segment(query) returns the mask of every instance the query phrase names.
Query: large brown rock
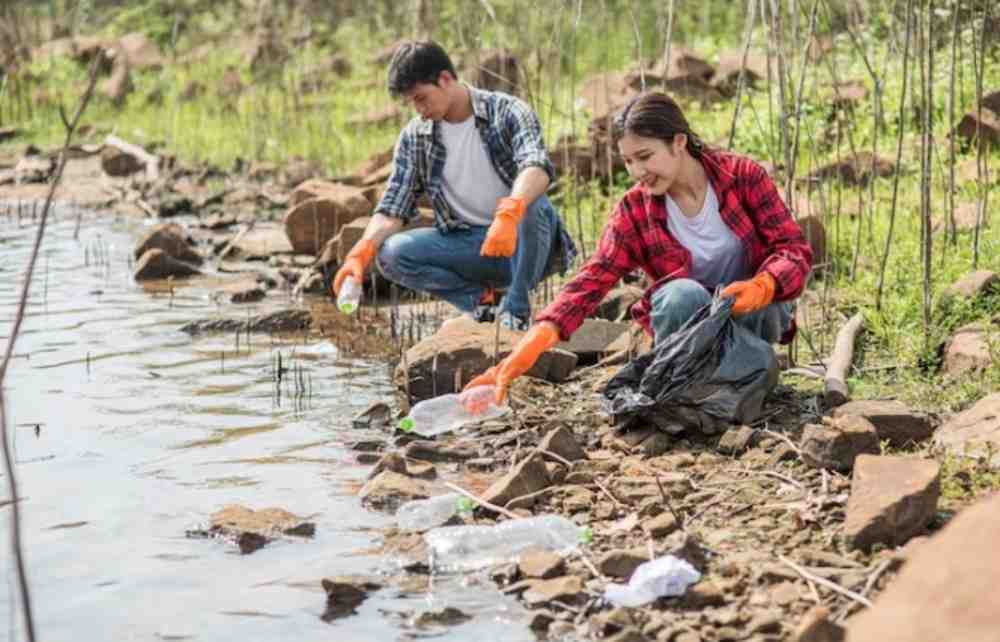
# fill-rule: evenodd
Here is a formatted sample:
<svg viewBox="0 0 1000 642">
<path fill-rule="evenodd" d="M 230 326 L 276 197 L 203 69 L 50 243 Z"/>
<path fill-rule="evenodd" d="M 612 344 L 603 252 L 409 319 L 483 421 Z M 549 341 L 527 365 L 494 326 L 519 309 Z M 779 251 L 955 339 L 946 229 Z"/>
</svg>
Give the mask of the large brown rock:
<svg viewBox="0 0 1000 642">
<path fill-rule="evenodd" d="M 490 91 L 499 91 L 514 95 L 518 93 L 520 78 L 520 63 L 518 59 L 509 49 L 496 49 L 479 52 L 476 56 L 476 60 L 470 60 L 468 66 L 473 84 L 478 88 Z"/>
<path fill-rule="evenodd" d="M 503 506 L 514 499 L 526 496 L 546 488 L 551 484 L 546 467 L 542 458 L 536 454 L 531 454 L 512 468 L 509 472 L 490 486 L 483 495 L 484 500 L 498 506 Z"/>
<path fill-rule="evenodd" d="M 109 176 L 116 177 L 126 177 L 136 173 L 145 169 L 145 164 L 135 156 L 115 146 L 107 145 L 102 148 L 100 157 L 102 170 Z"/>
<path fill-rule="evenodd" d="M 447 322 L 433 335 L 411 347 L 395 371 L 395 381 L 400 389 L 408 388 L 411 402 L 455 391 L 456 371 L 461 370 L 461 386 L 465 385 L 474 377 L 493 365 L 494 346 L 498 332 L 492 324 L 482 324 L 461 316 Z M 558 383 L 564 380 L 576 365 L 577 355 L 553 348 L 542 355 L 527 375 Z M 506 357 L 524 333 L 500 329 L 497 350 L 498 360 Z"/>
<path fill-rule="evenodd" d="M 267 222 L 257 222 L 252 229 L 244 233 L 237 233 L 233 240 L 230 252 L 226 257 L 230 258 L 234 255 L 246 260 L 265 260 L 276 254 L 288 254 L 295 253 L 282 224 Z"/>
<path fill-rule="evenodd" d="M 830 179 L 838 178 L 849 185 L 866 185 L 872 177 L 873 169 L 873 157 L 871 153 L 863 151 L 853 155 L 849 154 L 842 159 L 824 166 L 814 171 L 807 179 L 811 182 L 820 182 Z M 876 177 L 883 177 L 892 175 L 895 167 L 893 161 L 880 157 L 876 157 L 874 163 L 874 173 Z"/>
<path fill-rule="evenodd" d="M 611 353 L 628 348 L 630 339 L 629 329 L 633 326 L 629 323 L 609 321 L 601 319 L 585 319 L 583 323 L 571 337 L 569 341 L 564 341 L 557 344 L 557 348 L 577 355 L 581 363 L 593 363 L 606 354 Z"/>
<path fill-rule="evenodd" d="M 990 270 L 978 270 L 970 273 L 948 286 L 942 294 L 947 298 L 955 298 L 974 299 L 995 292 L 1000 284 L 1000 276 Z"/>
<path fill-rule="evenodd" d="M 134 85 L 131 79 L 131 73 L 129 63 L 123 58 L 115 61 L 111 74 L 102 84 L 101 91 L 115 106 L 120 107 L 124 104 L 125 99 L 130 92 L 134 89 Z"/>
<path fill-rule="evenodd" d="M 995 590 L 1000 580 L 1000 557 L 997 553 L 997 543 L 1000 539 L 1000 493 L 994 495 L 961 512 L 939 533 L 920 546 L 886 590 L 877 597 L 873 608 L 862 611 L 847 622 L 847 642 L 884 642 L 891 640 L 914 642 L 939 642 L 943 641 L 984 642 L 998 640 L 997 615 L 1000 611 L 1000 591 Z"/>
<path fill-rule="evenodd" d="M 980 116 L 977 110 L 971 111 L 965 114 L 955 128 L 952 134 L 974 143 L 981 133 L 984 142 L 988 145 L 995 145 L 1000 144 L 1000 115 L 988 109 L 983 109 Z"/>
<path fill-rule="evenodd" d="M 633 97 L 639 93 L 626 82 L 626 72 L 605 72 L 592 76 L 584 81 L 579 92 L 578 102 L 589 110 L 594 120 L 605 120 L 612 116 Z"/>
<path fill-rule="evenodd" d="M 163 65 L 163 56 L 158 46 L 144 34 L 140 32 L 134 32 L 121 37 L 117 44 L 118 54 L 124 57 L 131 68 L 139 70 L 152 69 L 160 69 Z"/>
<path fill-rule="evenodd" d="M 135 264 L 133 276 L 136 281 L 162 279 L 169 277 L 184 277 L 196 275 L 200 273 L 196 268 L 169 255 L 162 250 L 154 248 L 146 251 Z"/>
<path fill-rule="evenodd" d="M 395 508 L 403 502 L 418 499 L 425 499 L 431 495 L 430 486 L 424 481 L 386 469 L 367 482 L 359 492 L 359 496 L 364 503 L 377 508 Z"/>
<path fill-rule="evenodd" d="M 801 453 L 803 461 L 814 468 L 825 468 L 845 472 L 850 471 L 856 458 L 862 454 L 878 454 L 880 450 L 877 432 L 873 424 L 863 417 L 852 415 L 847 415 L 838 418 L 827 420 L 822 424 L 807 424 L 803 430 Z"/>
<path fill-rule="evenodd" d="M 538 447 L 542 450 L 552 453 L 568 461 L 575 461 L 587 458 L 586 454 L 575 438 L 571 430 L 563 426 L 554 429 L 547 433 L 540 443 Z"/>
<path fill-rule="evenodd" d="M 168 255 L 178 260 L 197 265 L 202 264 L 202 257 L 191 245 L 188 240 L 184 228 L 176 223 L 164 223 L 153 226 L 139 242 L 134 251 L 134 257 L 138 259 L 151 249 L 160 249 Z"/>
<path fill-rule="evenodd" d="M 668 52 L 664 51 L 663 57 L 654 64 L 650 71 L 659 78 L 665 76 L 669 79 L 682 78 L 696 78 L 706 81 L 710 80 L 715 73 L 715 68 L 709 63 L 692 50 L 684 46 L 673 43 L 670 49 L 670 57 L 669 64 L 665 57 Z"/>
<path fill-rule="evenodd" d="M 573 575 L 535 582 L 522 595 L 522 599 L 530 606 L 541 606 L 554 602 L 573 604 L 577 602 L 585 595 L 583 581 L 579 576 Z"/>
<path fill-rule="evenodd" d="M 856 460 L 844 526 L 845 539 L 850 548 L 868 550 L 875 544 L 898 546 L 924 531 L 935 515 L 940 491 L 940 466 L 936 461 L 894 456 L 860 455 Z"/>
<path fill-rule="evenodd" d="M 934 444 L 960 456 L 964 455 L 980 457 L 991 454 L 990 466 L 994 469 L 1000 469 L 1000 393 L 994 393 L 980 400 L 971 407 L 947 421 L 934 434 Z"/>
<path fill-rule="evenodd" d="M 900 402 L 892 400 L 861 400 L 849 402 L 835 409 L 832 414 L 834 418 L 851 415 L 855 415 L 866 418 L 875 428 L 879 441 L 888 441 L 892 446 L 900 447 L 928 439 L 933 433 L 934 427 L 930 419 L 926 414 L 912 411 Z"/>
<path fill-rule="evenodd" d="M 643 548 L 633 548 L 631 549 L 617 549 L 609 551 L 601 556 L 596 562 L 596 566 L 601 573 L 610 577 L 628 579 L 639 565 L 649 560 L 649 551 Z"/>
<path fill-rule="evenodd" d="M 294 250 L 298 253 L 317 254 L 327 241 L 335 236 L 343 226 L 357 219 L 371 214 L 371 205 L 361 189 L 344 185 L 324 184 L 315 180 L 311 180 L 295 189 L 292 199 L 292 204 L 284 218 L 286 233 Z M 305 197 L 310 193 L 315 195 L 311 198 Z"/>
<path fill-rule="evenodd" d="M 720 52 L 719 62 L 714 75 L 711 80 L 713 85 L 728 93 L 733 93 L 737 90 L 740 70 L 744 68 L 744 87 L 751 87 L 765 80 L 767 76 L 767 57 L 749 52 L 745 66 L 743 62 L 743 49 Z"/>
<path fill-rule="evenodd" d="M 944 346 L 943 367 L 945 374 L 953 376 L 969 371 L 987 369 L 993 365 L 993 359 L 987 338 L 987 328 L 983 323 L 975 322 L 958 328 Z"/>
</svg>

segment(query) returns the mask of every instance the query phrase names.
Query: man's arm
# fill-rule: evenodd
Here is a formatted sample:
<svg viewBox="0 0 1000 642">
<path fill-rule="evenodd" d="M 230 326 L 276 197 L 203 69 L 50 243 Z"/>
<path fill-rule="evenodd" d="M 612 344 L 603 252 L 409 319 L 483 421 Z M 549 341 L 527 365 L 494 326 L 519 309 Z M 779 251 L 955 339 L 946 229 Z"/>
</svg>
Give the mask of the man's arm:
<svg viewBox="0 0 1000 642">
<path fill-rule="evenodd" d="M 528 166 L 519 173 L 513 184 L 510 196 L 523 199 L 526 207 L 530 206 L 535 200 L 546 192 L 550 184 L 550 179 L 548 173 L 542 168 L 538 166 Z"/>
<path fill-rule="evenodd" d="M 375 248 L 379 248 L 386 238 L 392 234 L 400 230 L 404 224 L 402 219 L 376 212 L 367 225 L 363 234 L 362 240 L 371 240 Z"/>
</svg>

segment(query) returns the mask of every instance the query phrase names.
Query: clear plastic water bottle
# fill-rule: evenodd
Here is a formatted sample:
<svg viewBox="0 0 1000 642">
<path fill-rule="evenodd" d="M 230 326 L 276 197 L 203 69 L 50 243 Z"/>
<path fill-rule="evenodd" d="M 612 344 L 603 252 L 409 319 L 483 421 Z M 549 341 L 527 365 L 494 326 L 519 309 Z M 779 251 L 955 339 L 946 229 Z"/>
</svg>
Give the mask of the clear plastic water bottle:
<svg viewBox="0 0 1000 642">
<path fill-rule="evenodd" d="M 508 405 L 497 406 L 495 402 L 495 387 L 490 385 L 473 387 L 462 393 L 443 395 L 419 402 L 412 407 L 410 413 L 399 422 L 399 428 L 405 432 L 413 432 L 422 436 L 429 437 L 454 430 L 468 423 L 503 416 L 509 409 Z"/>
<path fill-rule="evenodd" d="M 352 277 L 347 277 L 343 282 L 337 300 L 337 306 L 340 311 L 346 314 L 352 314 L 357 308 L 361 300 L 363 289 L 361 283 Z"/>
<path fill-rule="evenodd" d="M 457 493 L 449 493 L 425 499 L 411 501 L 404 504 L 397 510 L 396 517 L 399 528 L 424 530 L 443 525 L 459 513 L 471 512 L 477 504 L 472 500 Z"/>
<path fill-rule="evenodd" d="M 653 601 L 660 597 L 671 597 L 683 595 L 689 586 L 701 580 L 701 574 L 687 561 L 670 555 L 666 555 L 641 564 L 635 569 L 627 585 L 613 584 L 606 587 L 604 598 L 616 606 L 637 607 Z"/>
<path fill-rule="evenodd" d="M 494 525 L 448 526 L 434 528 L 423 535 L 429 549 L 431 566 L 437 572 L 458 572 L 474 570 L 517 560 L 521 553 L 529 549 L 543 549 L 566 554 L 591 540 L 591 529 L 582 527 L 564 517 L 556 515 L 544 515 L 507 521 Z"/>
</svg>

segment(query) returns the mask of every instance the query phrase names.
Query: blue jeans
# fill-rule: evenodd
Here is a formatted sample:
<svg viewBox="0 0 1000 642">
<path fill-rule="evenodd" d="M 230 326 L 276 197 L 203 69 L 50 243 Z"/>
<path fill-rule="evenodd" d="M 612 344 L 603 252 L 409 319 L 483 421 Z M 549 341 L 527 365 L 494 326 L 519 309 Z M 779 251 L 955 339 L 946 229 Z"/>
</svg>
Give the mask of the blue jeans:
<svg viewBox="0 0 1000 642">
<path fill-rule="evenodd" d="M 651 298 L 651 323 L 654 333 L 654 339 L 657 344 L 664 337 L 676 331 L 700 309 L 711 302 L 712 296 L 705 287 L 696 281 L 689 279 L 677 279 L 666 283 L 654 292 Z M 790 303 L 778 302 L 750 314 L 735 318 L 736 322 L 745 327 L 769 343 L 776 343 L 790 326 L 794 307 Z"/>
<path fill-rule="evenodd" d="M 387 279 L 410 289 L 427 292 L 450 303 L 464 312 L 473 311 L 487 287 L 508 290 L 498 309 L 523 318 L 530 318 L 531 306 L 529 296 L 531 290 L 544 278 L 546 265 L 558 231 L 557 216 L 547 197 L 543 195 L 530 205 L 518 227 L 517 244 L 513 257 L 483 257 L 479 253 L 489 227 L 477 226 L 442 233 L 437 228 L 423 228 L 401 232 L 388 237 L 377 254 L 377 266 Z"/>
</svg>

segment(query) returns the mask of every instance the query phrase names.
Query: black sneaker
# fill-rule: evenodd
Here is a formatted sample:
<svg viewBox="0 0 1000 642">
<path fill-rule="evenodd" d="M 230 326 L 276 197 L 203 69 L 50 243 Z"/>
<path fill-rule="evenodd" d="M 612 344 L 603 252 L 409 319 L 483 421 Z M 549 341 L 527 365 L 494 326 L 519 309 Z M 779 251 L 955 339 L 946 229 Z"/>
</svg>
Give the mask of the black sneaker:
<svg viewBox="0 0 1000 642">
<path fill-rule="evenodd" d="M 519 331 L 527 331 L 531 325 L 530 318 L 517 316 L 506 310 L 499 313 L 499 323 L 501 327 L 512 330 Z"/>
<path fill-rule="evenodd" d="M 496 310 L 496 306 L 491 304 L 478 304 L 470 314 L 473 320 L 480 323 L 493 323 L 495 320 Z"/>
</svg>

